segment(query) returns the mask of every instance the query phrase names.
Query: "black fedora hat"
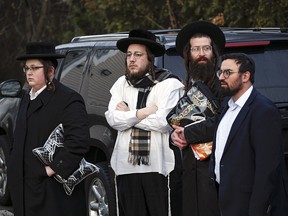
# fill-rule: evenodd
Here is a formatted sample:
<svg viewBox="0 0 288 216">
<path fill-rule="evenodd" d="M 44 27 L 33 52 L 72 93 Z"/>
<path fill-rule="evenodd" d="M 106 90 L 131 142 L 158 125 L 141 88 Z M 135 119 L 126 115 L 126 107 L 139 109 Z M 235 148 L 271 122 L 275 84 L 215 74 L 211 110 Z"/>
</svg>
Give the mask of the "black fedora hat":
<svg viewBox="0 0 288 216">
<path fill-rule="evenodd" d="M 55 46 L 53 43 L 47 42 L 31 42 L 26 44 L 26 54 L 17 56 L 16 59 L 17 60 L 37 59 L 51 59 L 51 60 L 59 58 L 64 58 L 65 56 L 61 54 L 56 54 L 55 50 Z"/>
<path fill-rule="evenodd" d="M 161 44 L 157 42 L 156 37 L 152 32 L 145 30 L 139 29 L 135 29 L 130 31 L 129 36 L 128 38 L 121 39 L 117 41 L 117 48 L 123 52 L 127 52 L 128 46 L 131 44 L 142 44 L 148 46 L 152 53 L 156 56 L 160 56 L 164 54 L 165 52 L 165 48 Z"/>
<path fill-rule="evenodd" d="M 220 54 L 222 54 L 224 50 L 226 41 L 225 42 L 225 37 L 222 31 L 219 27 L 212 23 L 205 21 L 196 21 L 183 27 L 178 34 L 176 40 L 176 48 L 178 53 L 183 57 L 183 51 L 184 47 L 193 35 L 199 33 L 205 34 L 209 36 L 214 42 L 216 44 Z"/>
</svg>

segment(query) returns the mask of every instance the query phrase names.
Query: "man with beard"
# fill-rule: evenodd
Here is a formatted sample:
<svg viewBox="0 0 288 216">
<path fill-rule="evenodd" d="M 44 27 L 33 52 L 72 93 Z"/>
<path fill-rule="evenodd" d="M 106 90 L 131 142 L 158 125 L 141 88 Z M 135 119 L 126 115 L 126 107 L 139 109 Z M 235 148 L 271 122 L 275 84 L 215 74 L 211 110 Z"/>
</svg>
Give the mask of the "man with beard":
<svg viewBox="0 0 288 216">
<path fill-rule="evenodd" d="M 237 53 L 235 54 L 228 54 L 223 56 L 221 68 L 217 73 L 219 78 L 223 94 L 231 97 L 221 113 L 220 120 L 216 129 L 216 133 L 209 172 L 210 179 L 214 180 L 218 186 L 219 205 L 222 216 L 246 216 L 250 215 L 257 216 L 267 215 L 274 216 L 288 216 L 288 183 L 282 147 L 282 140 L 281 121 L 280 114 L 277 107 L 269 100 L 263 96 L 253 87 L 255 70 L 254 61 L 245 54 Z"/>
<path fill-rule="evenodd" d="M 216 216 L 220 215 L 217 202 L 216 188 L 208 184 L 208 174 L 209 160 L 211 152 L 213 135 L 217 118 L 216 119 L 217 111 L 214 115 L 204 119 L 199 123 L 186 124 L 185 126 L 173 125 L 174 130 L 171 134 L 171 147 L 174 151 L 176 162 L 175 169 L 171 175 L 171 191 L 172 215 L 175 216 L 181 215 L 186 216 Z M 218 91 L 219 83 L 216 74 L 219 55 L 223 52 L 225 44 L 225 36 L 219 27 L 211 23 L 203 21 L 199 21 L 187 25 L 180 31 L 176 39 L 176 47 L 179 54 L 184 58 L 184 62 L 186 69 L 186 79 L 185 88 L 186 92 L 185 96 L 189 96 L 191 90 L 194 85 L 201 85 L 205 87 L 211 103 L 218 100 L 218 108 L 220 103 L 220 99 Z M 208 148 L 204 150 L 208 154 L 203 158 L 199 158 L 194 149 L 198 144 L 209 142 Z M 182 188 L 182 195 L 179 196 L 181 186 Z"/>
<path fill-rule="evenodd" d="M 157 69 L 154 65 L 154 57 L 160 56 L 165 53 L 165 48 L 156 41 L 156 36 L 151 32 L 144 30 L 137 29 L 131 31 L 128 38 L 120 39 L 117 43 L 118 49 L 125 53 L 126 74 L 118 79 L 112 87 L 110 91 L 112 96 L 108 106 L 108 110 L 105 114 L 107 121 L 114 129 L 118 130 L 117 138 L 111 159 L 111 165 L 116 175 L 119 215 L 122 216 L 168 216 L 169 209 L 168 194 L 168 176 L 174 167 L 174 157 L 173 152 L 169 147 L 169 136 L 170 128 L 166 121 L 166 117 L 169 112 L 176 104 L 178 100 L 183 94 L 183 84 L 174 76 L 168 71 L 164 69 Z"/>
</svg>

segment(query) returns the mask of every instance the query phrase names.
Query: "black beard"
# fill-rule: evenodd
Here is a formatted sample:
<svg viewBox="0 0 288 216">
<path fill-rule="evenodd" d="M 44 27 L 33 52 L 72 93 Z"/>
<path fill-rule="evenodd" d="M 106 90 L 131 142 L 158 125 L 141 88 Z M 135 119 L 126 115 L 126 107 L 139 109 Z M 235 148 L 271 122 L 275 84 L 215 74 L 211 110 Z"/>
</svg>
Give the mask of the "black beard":
<svg viewBox="0 0 288 216">
<path fill-rule="evenodd" d="M 193 81 L 203 81 L 206 85 L 215 75 L 214 66 L 211 60 L 205 57 L 202 57 L 196 60 L 191 63 L 190 71 L 190 75 Z M 203 61 L 204 60 L 207 62 L 205 63 L 199 63 L 199 61 Z"/>
<path fill-rule="evenodd" d="M 242 83 L 240 84 L 236 87 L 233 89 L 231 89 L 227 84 L 227 87 L 225 88 L 221 87 L 219 91 L 221 94 L 221 95 L 225 96 L 229 96 L 229 97 L 234 95 L 239 91 L 242 89 L 243 85 Z"/>
</svg>

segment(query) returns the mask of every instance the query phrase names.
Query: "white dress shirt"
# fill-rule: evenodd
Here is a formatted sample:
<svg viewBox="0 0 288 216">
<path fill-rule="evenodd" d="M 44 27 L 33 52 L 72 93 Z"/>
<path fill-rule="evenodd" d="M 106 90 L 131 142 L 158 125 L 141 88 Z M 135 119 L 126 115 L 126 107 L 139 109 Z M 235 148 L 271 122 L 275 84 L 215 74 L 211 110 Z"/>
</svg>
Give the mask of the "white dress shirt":
<svg viewBox="0 0 288 216">
<path fill-rule="evenodd" d="M 234 102 L 231 98 L 228 102 L 229 109 L 227 111 L 221 120 L 217 129 L 216 136 L 215 157 L 215 169 L 214 171 L 216 175 L 216 180 L 220 185 L 220 168 L 221 160 L 226 144 L 230 131 L 235 120 L 237 116 L 246 102 L 250 95 L 253 89 L 253 86 L 251 86 L 238 100 Z"/>
</svg>

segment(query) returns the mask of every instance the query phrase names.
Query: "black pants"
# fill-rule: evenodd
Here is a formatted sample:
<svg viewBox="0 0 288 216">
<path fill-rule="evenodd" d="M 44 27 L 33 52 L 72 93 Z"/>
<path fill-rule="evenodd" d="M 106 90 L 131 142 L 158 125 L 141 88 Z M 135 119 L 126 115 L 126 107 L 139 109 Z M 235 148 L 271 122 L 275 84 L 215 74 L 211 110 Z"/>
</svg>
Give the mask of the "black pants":
<svg viewBox="0 0 288 216">
<path fill-rule="evenodd" d="M 166 177 L 158 173 L 145 173 L 141 174 L 134 174 L 120 175 L 116 177 L 117 185 L 118 199 L 119 215 L 122 216 L 168 216 L 168 181 Z"/>
<path fill-rule="evenodd" d="M 183 159 L 183 172 L 182 177 L 183 189 L 182 194 L 183 192 L 183 216 L 219 216 L 220 214 L 218 204 L 216 186 L 209 181 L 208 174 L 209 162 L 209 158 L 204 161 L 197 160 L 194 156 L 193 150 L 190 147 L 183 149 L 182 153 Z"/>
<path fill-rule="evenodd" d="M 182 216 L 182 169 L 182 160 L 181 151 L 178 147 L 172 146 L 169 147 L 173 150 L 175 158 L 175 165 L 174 169 L 170 174 L 170 198 L 171 212 L 171 216 Z"/>
</svg>

